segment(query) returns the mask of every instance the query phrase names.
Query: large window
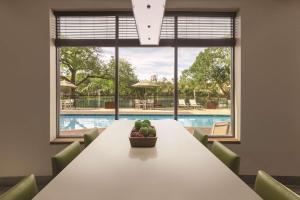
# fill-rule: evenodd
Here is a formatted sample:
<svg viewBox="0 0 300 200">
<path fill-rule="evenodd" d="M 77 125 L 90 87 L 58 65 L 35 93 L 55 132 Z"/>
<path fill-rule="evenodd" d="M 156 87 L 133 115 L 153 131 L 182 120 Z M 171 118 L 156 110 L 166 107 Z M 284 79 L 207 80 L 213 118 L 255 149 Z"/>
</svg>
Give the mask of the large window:
<svg viewBox="0 0 300 200">
<path fill-rule="evenodd" d="M 167 47 L 138 47 L 134 48 L 130 47 L 131 48 L 120 48 L 119 73 L 120 80 L 119 95 L 119 101 L 120 119 L 158 119 L 159 117 L 173 119 L 174 109 L 174 52 L 173 48 Z M 133 66 L 132 71 L 128 71 L 126 65 Z"/>
<path fill-rule="evenodd" d="M 57 71 L 57 94 L 58 100 L 57 119 L 57 132 L 59 137 L 80 137 L 89 129 L 95 127 L 103 129 L 110 125 L 114 120 L 139 119 L 175 119 L 179 121 L 189 130 L 197 129 L 203 133 L 215 137 L 233 137 L 234 133 L 233 90 L 234 92 L 233 75 L 234 64 L 232 58 L 234 54 L 235 38 L 235 13 L 227 12 L 166 12 L 162 27 L 159 46 L 144 47 L 140 46 L 134 19 L 131 12 L 55 12 L 56 18 L 56 41 L 58 62 Z"/>
</svg>

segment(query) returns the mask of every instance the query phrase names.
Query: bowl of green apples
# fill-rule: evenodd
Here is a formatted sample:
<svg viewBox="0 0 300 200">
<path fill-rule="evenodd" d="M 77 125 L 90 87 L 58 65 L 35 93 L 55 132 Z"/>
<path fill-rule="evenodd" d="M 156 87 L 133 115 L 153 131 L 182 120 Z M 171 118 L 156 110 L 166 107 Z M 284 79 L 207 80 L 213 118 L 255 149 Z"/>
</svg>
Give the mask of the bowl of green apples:
<svg viewBox="0 0 300 200">
<path fill-rule="evenodd" d="M 156 143 L 157 140 L 156 131 L 155 127 L 150 124 L 152 123 L 148 120 L 146 120 L 140 121 L 142 120 L 137 120 L 136 122 L 135 120 L 134 126 L 130 134 L 129 140 L 132 147 L 154 147 Z"/>
</svg>

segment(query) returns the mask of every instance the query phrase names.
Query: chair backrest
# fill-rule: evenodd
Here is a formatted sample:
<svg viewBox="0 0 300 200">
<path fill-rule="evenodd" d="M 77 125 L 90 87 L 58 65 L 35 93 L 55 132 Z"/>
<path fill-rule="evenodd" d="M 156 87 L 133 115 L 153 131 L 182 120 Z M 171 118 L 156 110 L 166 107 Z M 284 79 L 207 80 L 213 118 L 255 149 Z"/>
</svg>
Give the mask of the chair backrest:
<svg viewBox="0 0 300 200">
<path fill-rule="evenodd" d="M 154 100 L 152 99 L 147 99 L 147 103 L 154 103 Z"/>
<path fill-rule="evenodd" d="M 195 99 L 190 99 L 189 101 L 190 105 L 193 105 L 191 106 L 196 105 L 198 104 L 196 102 Z"/>
<path fill-rule="evenodd" d="M 214 142 L 212 145 L 211 150 L 212 153 L 217 157 L 226 165 L 235 173 L 237 174 L 239 173 L 240 163 L 240 157 L 232 151 L 226 147 L 222 144 L 218 142 Z"/>
<path fill-rule="evenodd" d="M 31 175 L 24 178 L 18 183 L 13 187 L 11 188 L 6 192 L 0 196 L 0 200 L 30 200 L 38 193 L 38 189 L 35 177 L 34 175 Z"/>
<path fill-rule="evenodd" d="M 179 101 L 179 105 L 186 105 L 185 101 L 186 100 L 182 99 L 177 100 Z"/>
<path fill-rule="evenodd" d="M 53 176 L 55 176 L 59 173 L 75 158 L 79 155 L 81 151 L 80 148 L 80 143 L 78 142 L 74 142 L 68 146 L 60 152 L 51 158 L 52 164 Z"/>
<path fill-rule="evenodd" d="M 265 172 L 263 171 L 259 171 L 256 178 L 254 190 L 260 196 L 265 200 L 299 200 L 300 196 L 273 178 Z"/>
<path fill-rule="evenodd" d="M 208 141 L 208 136 L 201 133 L 202 132 L 198 129 L 194 129 L 194 133 L 193 136 L 200 142 L 205 146 L 207 147 Z"/>
<path fill-rule="evenodd" d="M 215 123 L 214 124 L 212 130 L 211 135 L 226 135 L 230 133 L 230 122 L 217 122 Z"/>
<path fill-rule="evenodd" d="M 86 147 L 94 141 L 99 135 L 99 133 L 98 128 L 94 128 L 88 131 L 84 134 L 84 143 L 85 147 Z"/>
<path fill-rule="evenodd" d="M 136 99 L 134 100 L 135 104 L 141 103 L 140 102 L 140 100 L 138 99 Z"/>
</svg>

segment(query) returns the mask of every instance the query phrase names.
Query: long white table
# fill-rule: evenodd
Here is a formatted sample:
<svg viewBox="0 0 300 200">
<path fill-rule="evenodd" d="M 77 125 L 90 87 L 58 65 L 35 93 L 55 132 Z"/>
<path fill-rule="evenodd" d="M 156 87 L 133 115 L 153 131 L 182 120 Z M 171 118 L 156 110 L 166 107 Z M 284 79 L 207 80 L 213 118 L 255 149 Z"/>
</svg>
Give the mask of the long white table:
<svg viewBox="0 0 300 200">
<path fill-rule="evenodd" d="M 131 148 L 128 137 L 134 123 L 133 121 L 120 121 L 115 122 L 109 127 L 89 146 L 75 159 L 55 178 L 33 199 L 38 200 L 260 200 L 261 198 L 254 192 L 209 151 L 190 134 L 188 133 L 186 129 L 177 122 L 172 120 L 152 121 L 157 130 L 158 141 L 155 148 Z"/>
</svg>

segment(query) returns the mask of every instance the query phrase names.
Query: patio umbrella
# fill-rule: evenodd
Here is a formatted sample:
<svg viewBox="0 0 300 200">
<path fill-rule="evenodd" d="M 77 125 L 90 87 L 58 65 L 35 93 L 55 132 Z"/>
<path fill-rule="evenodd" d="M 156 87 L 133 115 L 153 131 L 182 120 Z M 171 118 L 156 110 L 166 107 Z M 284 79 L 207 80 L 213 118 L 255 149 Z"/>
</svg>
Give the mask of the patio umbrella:
<svg viewBox="0 0 300 200">
<path fill-rule="evenodd" d="M 77 88 L 77 86 L 70 82 L 65 80 L 61 80 L 63 81 L 60 81 L 60 87 L 67 88 Z"/>
<path fill-rule="evenodd" d="M 155 88 L 160 86 L 155 82 L 149 81 L 141 81 L 137 83 L 132 85 L 132 87 L 139 88 L 144 88 L 145 92 L 145 97 L 146 95 L 146 89 L 149 88 Z"/>
<path fill-rule="evenodd" d="M 149 81 L 141 81 L 137 83 L 132 85 L 132 87 L 141 88 L 146 88 L 144 89 L 148 88 L 152 88 L 160 86 L 157 84 L 157 83 Z"/>
<path fill-rule="evenodd" d="M 65 80 L 62 80 L 61 82 L 60 80 L 61 94 L 62 95 L 69 97 L 71 96 L 71 90 L 75 88 L 77 88 L 77 86 L 70 82 Z"/>
</svg>

